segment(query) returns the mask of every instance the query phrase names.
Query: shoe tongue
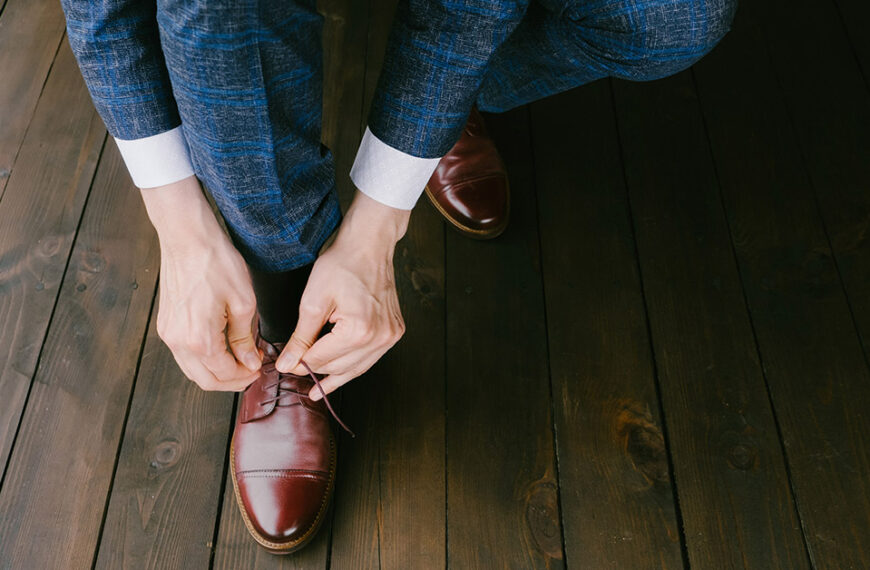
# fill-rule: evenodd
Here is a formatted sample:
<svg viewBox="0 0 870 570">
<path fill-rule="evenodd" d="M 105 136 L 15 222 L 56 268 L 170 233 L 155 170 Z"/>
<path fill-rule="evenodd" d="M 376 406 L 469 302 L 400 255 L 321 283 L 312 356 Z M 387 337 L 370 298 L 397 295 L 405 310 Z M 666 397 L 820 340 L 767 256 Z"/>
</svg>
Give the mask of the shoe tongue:
<svg viewBox="0 0 870 570">
<path fill-rule="evenodd" d="M 274 361 L 282 351 L 286 343 L 271 343 L 258 334 L 256 338 L 256 345 L 264 354 L 264 359 L 268 359 Z"/>
</svg>

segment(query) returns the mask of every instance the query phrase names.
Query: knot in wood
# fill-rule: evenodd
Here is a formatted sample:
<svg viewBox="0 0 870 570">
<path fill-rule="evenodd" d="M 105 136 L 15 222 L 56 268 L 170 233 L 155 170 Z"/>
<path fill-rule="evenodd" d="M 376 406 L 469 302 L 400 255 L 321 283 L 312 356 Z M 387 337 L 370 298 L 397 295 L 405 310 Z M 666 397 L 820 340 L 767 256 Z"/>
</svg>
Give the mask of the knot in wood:
<svg viewBox="0 0 870 570">
<path fill-rule="evenodd" d="M 757 456 L 757 451 L 754 447 L 741 444 L 738 444 L 731 447 L 728 451 L 727 456 L 727 460 L 730 466 L 736 469 L 745 471 L 751 469 L 755 464 Z"/>
<path fill-rule="evenodd" d="M 171 440 L 166 440 L 158 444 L 154 449 L 150 463 L 150 467 L 155 470 L 161 470 L 166 469 L 172 466 L 177 462 L 180 455 L 180 445 L 177 441 Z"/>
<path fill-rule="evenodd" d="M 638 401 L 627 399 L 618 401 L 618 409 L 616 419 L 616 430 L 626 453 L 639 473 L 651 484 L 666 484 L 670 481 L 666 449 L 663 435 L 660 429 L 656 424 L 648 405 Z"/>
<path fill-rule="evenodd" d="M 93 251 L 89 251 L 84 254 L 81 263 L 80 270 L 90 273 L 98 273 L 102 272 L 106 264 L 106 260 L 99 252 Z"/>
<path fill-rule="evenodd" d="M 533 541 L 539 551 L 551 558 L 562 559 L 561 539 L 556 486 L 549 482 L 538 482 L 528 492 L 526 500 L 526 521 Z"/>
<path fill-rule="evenodd" d="M 41 258 L 50 258 L 55 256 L 60 251 L 63 241 L 59 236 L 53 235 L 42 237 L 37 243 L 36 252 Z"/>
</svg>

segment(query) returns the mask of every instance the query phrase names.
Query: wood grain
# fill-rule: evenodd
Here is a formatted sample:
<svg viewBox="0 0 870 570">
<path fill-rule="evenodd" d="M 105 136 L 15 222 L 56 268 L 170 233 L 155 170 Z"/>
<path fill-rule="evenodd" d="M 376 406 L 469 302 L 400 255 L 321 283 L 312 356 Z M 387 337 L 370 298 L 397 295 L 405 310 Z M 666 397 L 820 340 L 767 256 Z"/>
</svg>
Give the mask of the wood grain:
<svg viewBox="0 0 870 570">
<path fill-rule="evenodd" d="M 58 0 L 9 0 L 4 8 L 1 4 L 2 16 L 0 20 L 0 68 L 2 75 L 0 82 L 0 162 L 0 200 L 2 198 L 22 143 L 61 40 L 65 24 L 62 10 Z"/>
<path fill-rule="evenodd" d="M 380 368 L 377 364 L 373 369 L 343 388 L 340 393 L 342 418 L 359 434 L 354 440 L 339 432 L 339 454 L 329 567 L 370 569 L 380 568 L 379 511 L 380 505 L 379 464 L 379 415 L 377 411 L 379 392 L 377 386 Z M 368 70 L 367 53 L 372 6 L 370 2 L 339 1 L 342 16 L 336 20 L 341 26 L 341 44 L 325 50 L 344 56 L 332 58 L 336 88 L 327 89 L 324 106 L 340 129 L 336 131 L 337 151 L 343 155 L 337 162 L 337 176 L 344 181 L 339 186 L 341 202 L 345 208 L 349 205 L 355 189 L 348 176 L 365 123 L 363 106 L 365 94 L 364 80 Z M 336 94 L 343 86 L 351 96 L 339 98 Z"/>
<path fill-rule="evenodd" d="M 154 295 L 158 263 L 158 246 L 138 192 L 133 188 L 115 145 L 106 145 L 63 283 L 28 403 L 0 497 L 0 551 L 13 568 L 88 568 L 92 564 L 139 356 Z"/>
<path fill-rule="evenodd" d="M 744 273 L 766 371 L 789 460 L 793 483 L 812 560 L 817 568 L 870 567 L 870 419 L 866 412 L 870 399 L 870 377 L 866 362 L 870 329 L 870 303 L 866 297 L 870 268 L 870 248 L 864 236 L 870 217 L 870 97 L 832 5 L 798 2 L 781 21 L 765 7 L 751 6 L 743 15 L 753 26 L 734 38 L 735 48 L 756 55 L 752 65 L 722 57 L 699 70 L 698 81 L 709 101 L 707 116 L 718 125 L 714 149 L 742 236 L 739 251 L 745 251 Z M 745 78 L 740 84 L 754 86 L 751 94 L 727 83 L 738 64 Z M 762 196 L 746 196 L 747 178 L 759 177 Z M 807 30 L 806 40 L 787 54 L 785 47 Z M 772 101 L 765 115 L 756 110 L 760 101 Z M 738 151 L 730 141 L 734 136 L 747 139 Z M 855 324 L 865 343 L 856 336 Z"/>
<path fill-rule="evenodd" d="M 550 401 L 546 332 L 537 229 L 534 178 L 527 108 L 488 118 L 489 128 L 508 167 L 511 182 L 512 218 L 508 230 L 496 240 L 484 242 L 471 240 L 453 231 L 448 232 L 446 257 L 448 508 L 448 562 L 455 568 L 503 567 L 530 568 L 555 568 L 564 567 Z"/>
<path fill-rule="evenodd" d="M 857 59 L 866 85 L 870 88 L 870 38 L 866 33 L 866 27 L 862 24 L 870 19 L 870 5 L 860 0 L 833 0 L 833 4 L 837 7 L 839 17 L 845 29 L 847 39 Z"/>
<path fill-rule="evenodd" d="M 651 83 L 614 83 L 619 130 L 661 392 L 689 558 L 692 568 L 804 568 L 808 566 L 784 459 L 759 360 L 695 91 L 688 72 Z"/>
<path fill-rule="evenodd" d="M 223 490 L 221 484 L 234 399 L 233 394 L 203 391 L 183 375 L 169 350 L 157 335 L 155 306 L 140 366 L 112 489 L 97 560 L 96 568 L 114 569 L 129 568 L 207 568 L 211 559 L 214 524 Z"/>
<path fill-rule="evenodd" d="M 344 400 L 345 409 L 372 406 L 374 421 L 365 428 L 371 430 L 375 440 L 344 441 L 345 450 L 371 444 L 373 453 L 367 456 L 360 454 L 360 461 L 377 461 L 377 469 L 369 481 L 370 466 L 361 463 L 355 470 L 378 491 L 360 495 L 356 502 L 340 501 L 339 506 L 358 505 L 358 510 L 341 509 L 333 540 L 332 563 L 337 567 L 355 567 L 360 561 L 345 544 L 349 532 L 352 543 L 361 545 L 366 553 L 370 544 L 377 544 L 377 561 L 381 568 L 444 568 L 446 523 L 445 500 L 444 367 L 444 233 L 440 216 L 424 202 L 413 213 L 407 234 L 397 247 L 394 262 L 401 306 L 407 329 L 405 337 L 360 381 L 365 383 L 362 389 L 349 393 Z M 396 1 L 386 0 L 372 3 L 366 52 L 365 95 L 367 110 L 379 75 Z M 340 474 L 351 490 L 357 482 L 353 474 Z M 366 515 L 357 521 L 357 512 Z"/>
<path fill-rule="evenodd" d="M 105 130 L 92 105 L 70 50 L 64 43 L 36 110 L 34 118 L 20 152 L 16 168 L 0 204 L 0 393 L 0 467 L 6 465 L 65 269 L 105 137 Z"/>
<path fill-rule="evenodd" d="M 349 206 L 354 190 L 349 174 L 364 130 L 363 102 L 364 84 L 366 72 L 366 47 L 369 25 L 369 1 L 351 0 L 318 0 L 318 10 L 324 17 L 323 45 L 324 49 L 323 120 L 322 139 L 334 154 L 336 183 L 343 211 Z"/>
<path fill-rule="evenodd" d="M 644 308 L 609 83 L 598 82 L 532 105 L 532 121 L 550 357 L 559 462 L 559 477 L 568 564 L 592 568 L 681 568 L 683 564 L 666 443 L 662 426 Z"/>
</svg>

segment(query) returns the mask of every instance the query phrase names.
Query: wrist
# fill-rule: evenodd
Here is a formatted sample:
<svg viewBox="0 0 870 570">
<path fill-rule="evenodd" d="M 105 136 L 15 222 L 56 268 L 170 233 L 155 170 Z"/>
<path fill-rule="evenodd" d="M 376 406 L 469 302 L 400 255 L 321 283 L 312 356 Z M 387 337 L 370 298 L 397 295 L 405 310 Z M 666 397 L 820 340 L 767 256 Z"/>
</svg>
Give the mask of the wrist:
<svg viewBox="0 0 870 570">
<path fill-rule="evenodd" d="M 192 176 L 164 186 L 144 189 L 140 191 L 150 220 L 158 235 L 161 247 L 165 251 L 173 251 L 192 248 L 212 242 L 217 233 L 224 235 L 206 198 L 203 194 L 198 179 Z"/>
<path fill-rule="evenodd" d="M 386 248 L 392 251 L 396 244 L 404 235 L 407 230 L 410 217 L 410 210 L 404 210 L 388 206 L 377 201 L 356 190 L 352 203 L 343 219 L 336 238 L 336 242 L 342 242 L 351 244 L 356 247 L 372 246 L 376 248 Z"/>
</svg>

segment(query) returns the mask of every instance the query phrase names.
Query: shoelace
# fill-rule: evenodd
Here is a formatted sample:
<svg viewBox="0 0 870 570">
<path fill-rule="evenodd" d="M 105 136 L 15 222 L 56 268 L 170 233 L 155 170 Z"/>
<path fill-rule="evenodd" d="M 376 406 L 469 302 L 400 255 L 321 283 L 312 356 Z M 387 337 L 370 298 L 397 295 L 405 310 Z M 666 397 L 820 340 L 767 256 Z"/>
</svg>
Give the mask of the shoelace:
<svg viewBox="0 0 870 570">
<path fill-rule="evenodd" d="M 265 389 L 269 389 L 277 386 L 278 394 L 259 403 L 262 407 L 274 401 L 278 406 L 281 399 L 287 396 L 295 396 L 311 400 L 310 396 L 306 393 L 302 393 L 283 385 L 284 380 L 281 379 L 280 373 L 278 373 L 278 380 L 266 385 Z M 306 362 L 300 360 L 300 364 L 304 366 L 315 385 L 319 390 L 322 396 L 322 399 L 331 415 L 341 427 L 353 437 L 355 438 L 354 432 L 342 421 L 334 410 L 330 403 L 326 393 L 316 375 Z"/>
</svg>

